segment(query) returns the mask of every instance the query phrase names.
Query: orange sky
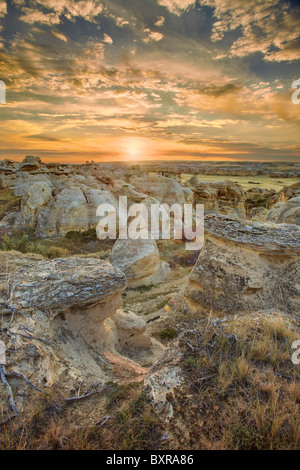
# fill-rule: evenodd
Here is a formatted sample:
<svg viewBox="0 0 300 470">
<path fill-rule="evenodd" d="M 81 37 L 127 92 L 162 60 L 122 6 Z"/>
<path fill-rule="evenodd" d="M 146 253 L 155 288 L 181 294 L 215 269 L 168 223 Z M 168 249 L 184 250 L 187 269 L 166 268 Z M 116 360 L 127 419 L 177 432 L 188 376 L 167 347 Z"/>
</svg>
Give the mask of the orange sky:
<svg viewBox="0 0 300 470">
<path fill-rule="evenodd" d="M 7 2 L 0 0 L 0 79 L 6 83 L 6 104 L 0 105 L 0 158 L 23 159 L 26 154 L 39 155 L 44 161 L 83 162 L 87 160 L 101 161 L 184 160 L 266 160 L 299 161 L 299 105 L 294 105 L 291 100 L 293 81 L 299 78 L 300 47 L 299 30 L 300 8 L 278 0 L 259 1 L 227 0 L 131 0 L 125 8 L 121 0 L 91 0 L 85 1 L 65 0 L 19 0 Z"/>
</svg>

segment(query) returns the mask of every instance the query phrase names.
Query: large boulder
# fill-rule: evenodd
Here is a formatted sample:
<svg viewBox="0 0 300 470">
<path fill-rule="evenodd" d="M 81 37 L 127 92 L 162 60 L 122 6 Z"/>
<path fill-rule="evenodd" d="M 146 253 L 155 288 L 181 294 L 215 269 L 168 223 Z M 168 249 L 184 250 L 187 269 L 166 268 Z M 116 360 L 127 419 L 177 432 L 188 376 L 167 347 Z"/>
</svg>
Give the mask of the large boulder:
<svg viewBox="0 0 300 470">
<path fill-rule="evenodd" d="M 277 226 L 233 219 L 225 216 L 210 215 L 205 218 L 205 244 L 189 279 L 189 284 L 185 294 L 187 307 L 192 311 L 201 315 L 220 315 L 250 312 L 269 309 L 299 315 L 300 309 L 300 289 L 298 280 L 300 276 L 300 228 L 293 225 L 285 225 Z"/>
<path fill-rule="evenodd" d="M 286 224 L 293 224 L 300 225 L 300 196 L 290 198 L 287 202 L 279 202 L 268 212 L 267 216 L 267 220 L 274 223 L 279 224 L 283 223 Z"/>
<path fill-rule="evenodd" d="M 9 286 L 11 292 L 10 301 L 19 306 L 25 308 L 29 306 L 47 312 L 51 311 L 53 317 L 61 312 L 86 309 L 104 302 L 109 298 L 114 297 L 114 307 L 99 310 L 99 318 L 104 319 L 114 313 L 121 305 L 121 294 L 126 285 L 126 280 L 123 273 L 106 261 L 92 258 L 68 258 L 66 259 L 57 259 L 50 261 L 43 261 L 37 262 L 31 267 L 25 267 L 16 272 Z"/>
<path fill-rule="evenodd" d="M 113 247 L 111 255 L 111 263 L 123 271 L 128 281 L 128 286 L 133 288 L 135 287 L 156 284 L 163 281 L 166 277 L 169 271 L 169 266 L 165 263 L 160 262 L 159 252 L 155 240 L 133 240 L 129 239 L 123 240 L 118 239 Z"/>
</svg>

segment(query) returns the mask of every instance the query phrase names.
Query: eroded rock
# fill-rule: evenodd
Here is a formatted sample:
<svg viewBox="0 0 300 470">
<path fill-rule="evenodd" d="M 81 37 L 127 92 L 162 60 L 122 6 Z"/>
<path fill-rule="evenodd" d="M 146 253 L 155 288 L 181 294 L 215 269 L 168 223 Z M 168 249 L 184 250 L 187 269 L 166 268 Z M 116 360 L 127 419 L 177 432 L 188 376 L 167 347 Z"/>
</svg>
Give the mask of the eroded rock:
<svg viewBox="0 0 300 470">
<path fill-rule="evenodd" d="M 274 223 L 279 224 L 293 224 L 300 225 L 300 196 L 290 198 L 287 202 L 279 202 L 268 212 L 267 216 L 267 220 Z"/>
<path fill-rule="evenodd" d="M 288 313 L 299 315 L 300 307 L 300 287 L 298 281 L 300 277 L 300 229 L 292 225 L 285 225 L 277 226 L 231 219 L 225 216 L 210 215 L 205 218 L 205 244 L 189 279 L 189 284 L 186 294 L 186 304 L 195 313 L 206 315 L 211 314 L 215 315 L 234 314 L 265 309 L 279 309 Z"/>
<path fill-rule="evenodd" d="M 204 204 L 204 208 L 206 212 L 219 212 L 225 214 L 231 214 L 235 215 L 242 214 L 244 210 L 244 206 L 245 192 L 241 185 L 229 180 L 209 182 L 205 181 L 199 181 L 193 176 L 189 182 L 194 191 L 194 204 Z"/>
<path fill-rule="evenodd" d="M 159 252 L 155 240 L 150 239 L 148 240 L 133 240 L 129 239 L 123 240 L 118 239 L 113 247 L 111 255 L 111 261 L 113 265 L 119 267 L 125 275 L 128 281 L 128 286 L 133 288 L 138 286 L 156 284 L 163 281 L 166 277 L 169 271 L 167 263 L 160 262 Z"/>
</svg>

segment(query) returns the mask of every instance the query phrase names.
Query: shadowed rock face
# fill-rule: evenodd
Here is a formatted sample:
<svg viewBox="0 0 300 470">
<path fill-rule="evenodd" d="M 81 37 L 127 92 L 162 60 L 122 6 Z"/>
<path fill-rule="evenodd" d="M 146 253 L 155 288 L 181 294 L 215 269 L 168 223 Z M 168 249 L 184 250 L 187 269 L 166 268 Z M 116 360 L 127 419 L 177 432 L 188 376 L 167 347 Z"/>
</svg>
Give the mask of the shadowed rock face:
<svg viewBox="0 0 300 470">
<path fill-rule="evenodd" d="M 300 314 L 300 230 L 297 226 L 285 225 L 277 226 L 231 219 L 225 216 L 210 215 L 205 218 L 205 245 L 190 276 L 188 289 L 185 294 L 187 306 L 193 311 L 200 314 L 232 314 L 270 309 L 283 311 L 293 314 Z"/>
</svg>

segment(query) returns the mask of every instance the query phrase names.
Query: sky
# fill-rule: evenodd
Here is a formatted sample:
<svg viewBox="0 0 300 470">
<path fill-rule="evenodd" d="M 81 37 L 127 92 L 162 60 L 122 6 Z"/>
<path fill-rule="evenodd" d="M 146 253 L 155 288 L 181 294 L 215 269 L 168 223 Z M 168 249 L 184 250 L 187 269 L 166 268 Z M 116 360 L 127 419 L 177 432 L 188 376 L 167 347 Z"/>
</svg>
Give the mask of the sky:
<svg viewBox="0 0 300 470">
<path fill-rule="evenodd" d="M 6 85 L 6 104 L 0 104 L 0 159 L 8 158 L 19 161 L 26 155 L 39 155 L 43 161 L 74 163 L 89 161 L 198 160 L 290 161 L 300 162 L 300 105 L 292 103 L 292 83 L 300 78 L 300 3 L 296 1 L 261 0 L 0 0 L 0 78 Z"/>
</svg>

